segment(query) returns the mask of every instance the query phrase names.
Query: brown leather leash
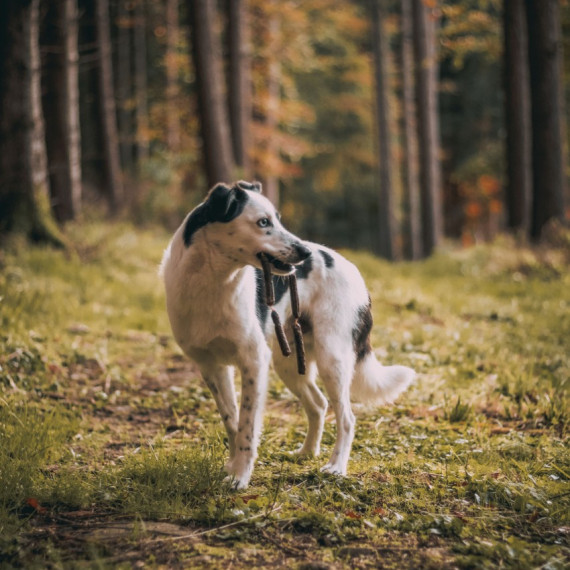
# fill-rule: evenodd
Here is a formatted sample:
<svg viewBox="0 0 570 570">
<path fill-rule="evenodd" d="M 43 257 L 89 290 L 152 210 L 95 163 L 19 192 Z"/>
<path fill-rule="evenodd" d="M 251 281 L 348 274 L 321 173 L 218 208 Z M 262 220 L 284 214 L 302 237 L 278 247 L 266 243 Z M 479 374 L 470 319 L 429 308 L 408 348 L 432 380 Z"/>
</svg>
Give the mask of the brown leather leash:
<svg viewBox="0 0 570 570">
<path fill-rule="evenodd" d="M 278 314 L 273 307 L 275 303 L 275 297 L 271 269 L 271 265 L 267 257 L 264 253 L 260 253 L 259 258 L 262 264 L 264 279 L 266 304 L 271 310 L 271 317 L 274 324 L 275 332 L 282 354 L 286 357 L 291 356 L 291 350 L 283 327 Z M 304 344 L 302 330 L 299 320 L 301 315 L 296 276 L 294 273 L 288 276 L 293 322 L 292 328 L 293 332 L 296 351 L 298 373 L 302 375 L 306 374 L 306 361 Z"/>
</svg>

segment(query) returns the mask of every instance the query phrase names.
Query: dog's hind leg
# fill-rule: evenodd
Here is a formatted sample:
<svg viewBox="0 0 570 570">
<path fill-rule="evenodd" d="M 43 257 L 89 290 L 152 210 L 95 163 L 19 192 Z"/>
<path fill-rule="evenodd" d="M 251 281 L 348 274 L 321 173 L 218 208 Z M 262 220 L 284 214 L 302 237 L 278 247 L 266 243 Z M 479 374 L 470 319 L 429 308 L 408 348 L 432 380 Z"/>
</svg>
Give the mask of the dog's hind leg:
<svg viewBox="0 0 570 570">
<path fill-rule="evenodd" d="M 228 436 L 228 442 L 230 457 L 230 461 L 234 458 L 236 449 L 235 441 L 237 432 L 238 414 L 236 395 L 234 385 L 234 368 L 230 366 L 208 366 L 202 368 L 202 374 L 205 382 L 214 397 Z"/>
<path fill-rule="evenodd" d="M 324 424 L 325 415 L 327 408 L 327 401 L 315 382 L 317 374 L 316 362 L 308 360 L 306 377 L 298 374 L 296 360 L 292 357 L 286 358 L 276 352 L 274 356 L 274 364 L 277 372 L 287 387 L 298 397 L 302 404 L 308 419 L 308 428 L 305 440 L 302 446 L 296 453 L 301 456 L 318 456 L 320 452 L 320 445 Z"/>
<path fill-rule="evenodd" d="M 351 408 L 350 395 L 350 387 L 354 370 L 354 354 L 351 349 L 345 351 L 329 349 L 329 347 L 339 347 L 347 343 L 334 342 L 334 339 L 329 337 L 321 346 L 317 346 L 317 360 L 319 372 L 324 384 L 336 417 L 337 433 L 337 439 L 329 462 L 321 470 L 346 476 L 348 461 L 354 436 L 355 424 L 355 418 Z"/>
</svg>

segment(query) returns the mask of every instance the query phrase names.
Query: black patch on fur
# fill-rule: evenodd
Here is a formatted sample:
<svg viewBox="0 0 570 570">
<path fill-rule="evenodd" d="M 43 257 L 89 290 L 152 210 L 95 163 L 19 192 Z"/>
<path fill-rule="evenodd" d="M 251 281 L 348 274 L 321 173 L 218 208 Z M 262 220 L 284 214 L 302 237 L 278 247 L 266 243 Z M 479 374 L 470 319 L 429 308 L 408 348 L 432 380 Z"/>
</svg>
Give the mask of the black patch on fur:
<svg viewBox="0 0 570 570">
<path fill-rule="evenodd" d="M 356 323 L 352 332 L 353 342 L 353 346 L 357 361 L 358 363 L 365 358 L 371 351 L 370 334 L 373 324 L 373 320 L 371 310 L 371 303 L 369 299 L 368 305 L 360 307 L 357 313 Z"/>
<path fill-rule="evenodd" d="M 334 258 L 327 252 L 323 250 L 319 250 L 320 255 L 323 257 L 325 264 L 326 268 L 330 268 L 334 267 Z"/>
<path fill-rule="evenodd" d="M 256 278 L 256 311 L 258 319 L 264 329 L 269 313 L 269 309 L 266 303 L 264 278 L 262 270 L 255 268 Z M 273 275 L 272 277 L 275 295 L 275 304 L 278 304 L 289 288 L 289 282 L 287 278 Z"/>
<path fill-rule="evenodd" d="M 247 192 L 238 184 L 231 188 L 224 184 L 220 183 L 213 188 L 209 193 L 207 199 L 193 210 L 189 216 L 184 227 L 183 233 L 183 237 L 186 247 L 190 246 L 194 234 L 201 228 L 210 223 L 216 222 L 227 223 L 239 216 L 242 212 L 248 199 Z"/>
<path fill-rule="evenodd" d="M 301 327 L 302 333 L 305 335 L 309 334 L 313 332 L 313 324 L 310 315 L 306 312 L 302 312 L 299 319 L 299 323 Z M 289 330 L 292 328 L 294 320 L 292 316 L 287 319 L 285 329 Z"/>
<path fill-rule="evenodd" d="M 312 257 L 308 257 L 301 265 L 296 266 L 296 273 L 297 278 L 302 279 L 307 279 L 309 275 L 313 268 L 313 264 Z"/>
</svg>

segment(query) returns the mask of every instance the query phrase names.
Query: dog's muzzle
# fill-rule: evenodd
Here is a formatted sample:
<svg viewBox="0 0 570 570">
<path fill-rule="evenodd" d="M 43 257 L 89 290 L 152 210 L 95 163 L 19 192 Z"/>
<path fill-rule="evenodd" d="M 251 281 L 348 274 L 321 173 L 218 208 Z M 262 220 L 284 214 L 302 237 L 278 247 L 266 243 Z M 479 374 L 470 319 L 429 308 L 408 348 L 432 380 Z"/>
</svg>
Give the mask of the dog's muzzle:
<svg viewBox="0 0 570 570">
<path fill-rule="evenodd" d="M 311 250 L 302 244 L 298 243 L 293 245 L 293 247 L 297 254 L 299 258 L 299 262 L 301 262 L 309 258 L 312 254 Z"/>
<path fill-rule="evenodd" d="M 288 274 L 294 272 L 294 266 L 300 264 L 311 256 L 312 254 L 311 250 L 299 242 L 292 245 L 293 253 L 284 261 L 268 253 L 263 252 L 267 259 L 274 269 L 281 273 Z M 256 255 L 260 259 L 261 252 Z"/>
</svg>

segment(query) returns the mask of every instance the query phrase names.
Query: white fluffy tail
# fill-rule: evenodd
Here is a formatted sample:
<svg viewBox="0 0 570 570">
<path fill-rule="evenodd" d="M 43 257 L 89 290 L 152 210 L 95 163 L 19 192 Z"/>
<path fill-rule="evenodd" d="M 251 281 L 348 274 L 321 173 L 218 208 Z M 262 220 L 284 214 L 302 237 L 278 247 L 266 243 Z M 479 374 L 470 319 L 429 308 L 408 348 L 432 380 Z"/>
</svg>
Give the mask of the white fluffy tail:
<svg viewBox="0 0 570 570">
<path fill-rule="evenodd" d="M 367 406 L 379 405 L 393 402 L 402 392 L 406 390 L 416 377 L 415 371 L 410 368 L 401 365 L 389 366 L 382 366 L 373 353 L 369 353 L 364 359 L 356 364 L 351 390 L 351 399 Z"/>
</svg>

